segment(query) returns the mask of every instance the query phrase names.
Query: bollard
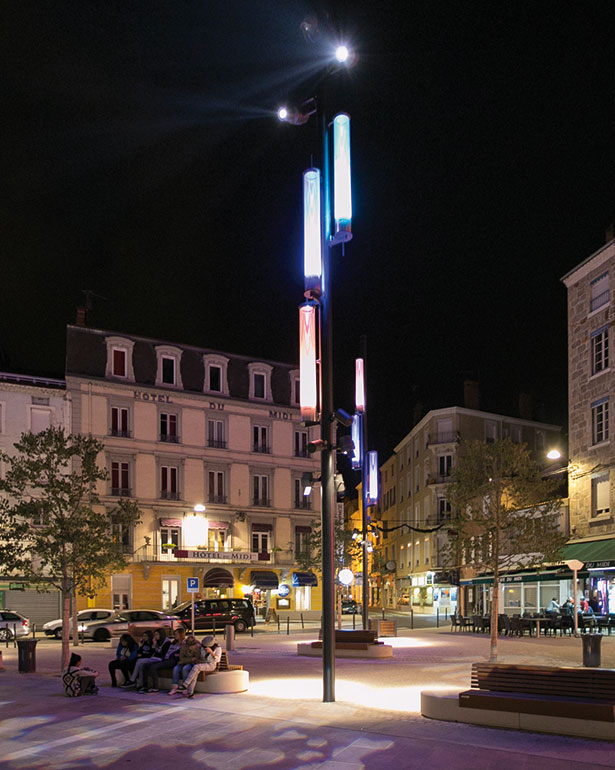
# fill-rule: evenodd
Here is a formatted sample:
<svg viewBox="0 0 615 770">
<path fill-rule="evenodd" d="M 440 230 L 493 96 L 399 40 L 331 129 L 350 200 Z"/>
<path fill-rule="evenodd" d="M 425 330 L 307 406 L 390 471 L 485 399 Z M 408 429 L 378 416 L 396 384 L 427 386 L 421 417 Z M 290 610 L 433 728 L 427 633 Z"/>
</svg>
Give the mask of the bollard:
<svg viewBox="0 0 615 770">
<path fill-rule="evenodd" d="M 439 628 L 439 607 L 437 607 L 436 610 L 436 627 Z"/>
<path fill-rule="evenodd" d="M 37 640 L 20 640 L 18 643 L 18 671 L 21 673 L 34 673 L 36 670 L 36 650 Z"/>
<path fill-rule="evenodd" d="M 415 629 L 414 628 L 414 613 L 412 607 L 410 610 L 411 626 L 411 630 Z"/>
<path fill-rule="evenodd" d="M 278 632 L 279 634 L 281 630 L 280 625 L 280 620 L 279 615 L 276 614 L 277 620 L 277 626 Z"/>
<path fill-rule="evenodd" d="M 225 646 L 226 650 L 235 650 L 235 629 L 232 623 L 225 626 Z"/>
<path fill-rule="evenodd" d="M 290 621 L 290 617 L 291 616 L 287 615 L 287 635 L 289 635 Z"/>
<path fill-rule="evenodd" d="M 13 646 L 14 648 L 17 647 L 17 640 L 16 627 L 16 623 L 13 623 Z"/>
<path fill-rule="evenodd" d="M 2 652 L 0 650 L 0 671 L 1 671 L 5 670 L 3 664 L 2 656 Z"/>
<path fill-rule="evenodd" d="M 353 630 L 355 630 L 356 618 L 356 613 L 353 613 L 352 617 L 353 623 Z"/>
<path fill-rule="evenodd" d="M 300 616 L 301 617 L 301 621 L 302 629 L 304 629 L 304 617 L 302 612 Z"/>
</svg>

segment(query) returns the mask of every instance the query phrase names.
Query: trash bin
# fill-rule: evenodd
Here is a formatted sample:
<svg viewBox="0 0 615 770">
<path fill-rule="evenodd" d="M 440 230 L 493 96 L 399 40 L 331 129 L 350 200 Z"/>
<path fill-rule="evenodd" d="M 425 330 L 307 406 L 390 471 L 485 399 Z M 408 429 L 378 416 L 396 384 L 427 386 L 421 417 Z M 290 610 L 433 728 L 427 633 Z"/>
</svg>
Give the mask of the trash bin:
<svg viewBox="0 0 615 770">
<path fill-rule="evenodd" d="M 36 645 L 38 640 L 17 640 L 18 652 L 18 671 L 21 673 L 32 673 L 36 671 Z"/>
<path fill-rule="evenodd" d="M 582 636 L 583 650 L 583 665 L 586 667 L 600 667 L 601 663 L 601 644 L 602 634 L 586 634 Z"/>
</svg>

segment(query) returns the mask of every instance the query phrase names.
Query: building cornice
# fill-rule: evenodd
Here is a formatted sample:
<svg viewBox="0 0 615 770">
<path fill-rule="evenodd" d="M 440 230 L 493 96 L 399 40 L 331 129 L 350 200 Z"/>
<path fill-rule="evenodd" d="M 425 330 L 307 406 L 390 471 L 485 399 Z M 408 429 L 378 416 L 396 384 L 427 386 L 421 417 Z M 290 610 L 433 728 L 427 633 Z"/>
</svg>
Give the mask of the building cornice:
<svg viewBox="0 0 615 770">
<path fill-rule="evenodd" d="M 615 256 L 615 238 L 601 247 L 573 269 L 560 278 L 561 281 L 569 288 L 587 276 L 609 259 Z"/>
</svg>

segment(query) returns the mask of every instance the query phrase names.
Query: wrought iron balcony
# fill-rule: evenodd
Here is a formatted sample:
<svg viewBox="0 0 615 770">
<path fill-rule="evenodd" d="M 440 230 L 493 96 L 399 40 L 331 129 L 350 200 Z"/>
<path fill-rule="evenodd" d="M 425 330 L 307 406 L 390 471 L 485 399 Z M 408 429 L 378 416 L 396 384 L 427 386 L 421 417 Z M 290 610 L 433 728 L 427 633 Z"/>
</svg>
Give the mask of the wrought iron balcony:
<svg viewBox="0 0 615 770">
<path fill-rule="evenodd" d="M 253 499 L 253 505 L 259 507 L 272 507 L 272 502 L 270 498 L 264 497 L 255 496 Z"/>
<path fill-rule="evenodd" d="M 253 447 L 253 451 L 257 453 L 270 454 L 272 449 L 268 446 L 260 444 L 254 444 Z"/>
<path fill-rule="evenodd" d="M 131 434 L 129 430 L 125 430 L 117 428 L 112 428 L 110 432 L 110 435 L 114 437 L 119 437 L 130 438 Z"/>
<path fill-rule="evenodd" d="M 297 499 L 296 498 L 294 507 L 297 509 L 307 510 L 311 510 L 312 504 L 310 500 L 305 498 Z"/>
<path fill-rule="evenodd" d="M 248 549 L 238 549 L 212 550 L 188 546 L 180 546 L 173 548 L 162 546 L 146 546 L 136 550 L 132 555 L 132 562 L 168 563 L 172 562 L 176 563 L 237 564 L 256 564 L 264 562 L 270 564 L 291 565 L 295 563 L 293 551 L 274 548 L 264 551 L 252 551 Z"/>
<path fill-rule="evenodd" d="M 178 435 L 170 434 L 161 434 L 160 436 L 160 440 L 161 442 L 170 443 L 179 443 L 179 439 Z"/>
<path fill-rule="evenodd" d="M 177 491 L 165 490 L 161 490 L 160 495 L 160 499 L 173 500 L 180 500 L 179 492 Z"/>
<path fill-rule="evenodd" d="M 227 499 L 226 495 L 212 495 L 210 494 L 208 498 L 208 502 L 212 503 L 221 504 L 225 504 L 227 503 Z"/>
<path fill-rule="evenodd" d="M 441 432 L 429 435 L 428 446 L 433 445 L 451 443 L 458 443 L 460 440 L 460 433 L 457 431 L 452 431 L 448 432 Z"/>
<path fill-rule="evenodd" d="M 222 439 L 217 439 L 209 438 L 207 444 L 208 447 L 210 448 L 227 449 L 227 444 L 226 440 Z"/>
<path fill-rule="evenodd" d="M 131 488 L 116 487 L 112 487 L 112 491 L 111 492 L 112 496 L 129 497 L 131 496 Z"/>
<path fill-rule="evenodd" d="M 308 458 L 311 456 L 311 455 L 307 448 L 296 448 L 294 454 L 295 457 Z"/>
</svg>

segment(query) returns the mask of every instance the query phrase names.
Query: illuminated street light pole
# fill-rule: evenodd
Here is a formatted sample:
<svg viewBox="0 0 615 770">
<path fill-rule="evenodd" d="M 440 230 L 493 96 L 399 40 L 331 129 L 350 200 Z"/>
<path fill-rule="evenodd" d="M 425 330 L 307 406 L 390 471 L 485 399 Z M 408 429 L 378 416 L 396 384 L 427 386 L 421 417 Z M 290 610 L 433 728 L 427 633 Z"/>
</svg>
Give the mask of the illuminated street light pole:
<svg viewBox="0 0 615 770">
<path fill-rule="evenodd" d="M 295 125 L 304 125 L 312 114 L 317 113 L 322 151 L 321 170 L 309 169 L 304 175 L 304 266 L 306 303 L 301 307 L 300 344 L 300 389 L 301 399 L 313 393 L 311 378 L 315 370 L 311 363 L 313 354 L 304 346 L 311 344 L 312 337 L 305 325 L 309 307 L 318 307 L 320 337 L 320 432 L 322 509 L 321 518 L 322 550 L 322 626 L 323 648 L 323 702 L 335 702 L 335 573 L 334 520 L 336 499 L 335 480 L 336 435 L 333 396 L 333 361 L 330 247 L 351 240 L 350 139 L 350 117 L 343 113 L 336 115 L 333 122 L 334 168 L 334 206 L 335 234 L 331 234 L 331 176 L 329 148 L 329 127 L 326 115 L 325 86 L 323 80 L 316 98 L 305 103 L 302 112 L 282 107 L 278 110 L 278 118 Z M 310 414 L 315 411 L 312 404 L 301 400 L 302 418 L 311 423 Z M 349 57 L 348 49 L 341 45 L 336 52 L 337 62 L 346 62 Z"/>
</svg>

